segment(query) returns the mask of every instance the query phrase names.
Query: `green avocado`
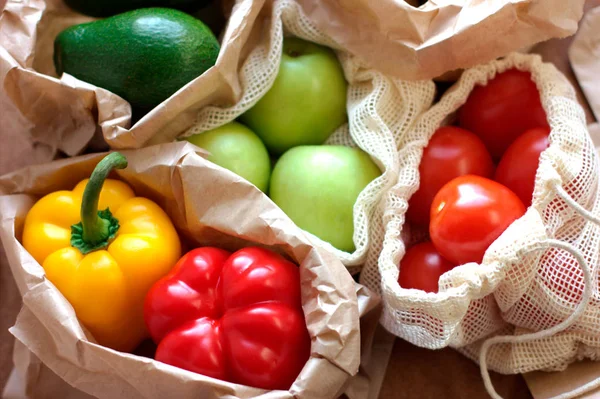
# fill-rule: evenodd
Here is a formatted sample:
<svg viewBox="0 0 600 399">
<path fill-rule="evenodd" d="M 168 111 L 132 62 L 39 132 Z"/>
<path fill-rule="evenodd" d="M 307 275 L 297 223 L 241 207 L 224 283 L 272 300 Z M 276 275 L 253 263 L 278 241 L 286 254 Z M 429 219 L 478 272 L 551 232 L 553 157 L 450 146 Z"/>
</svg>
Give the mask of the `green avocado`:
<svg viewBox="0 0 600 399">
<path fill-rule="evenodd" d="M 74 10 L 83 14 L 95 17 L 106 17 L 141 8 L 156 7 L 165 7 L 174 8 L 186 11 L 194 11 L 207 5 L 212 0 L 65 0 L 65 3 Z"/>
<path fill-rule="evenodd" d="M 149 8 L 131 11 L 102 20 L 73 26 L 61 32 L 54 41 L 54 61 L 56 70 L 59 76 L 64 72 L 84 81 L 106 89 L 129 101 L 135 113 L 147 112 L 165 100 L 186 84 L 202 74 L 215 64 L 219 51 L 219 43 L 211 31 L 200 20 L 180 11 L 164 8 Z"/>
</svg>

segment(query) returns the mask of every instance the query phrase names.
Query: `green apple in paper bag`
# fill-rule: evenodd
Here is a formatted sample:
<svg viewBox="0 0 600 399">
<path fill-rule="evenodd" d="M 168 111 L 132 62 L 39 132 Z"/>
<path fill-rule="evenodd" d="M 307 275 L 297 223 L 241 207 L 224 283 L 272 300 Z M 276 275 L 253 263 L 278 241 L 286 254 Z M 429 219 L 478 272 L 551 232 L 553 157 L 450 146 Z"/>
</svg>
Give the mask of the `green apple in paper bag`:
<svg viewBox="0 0 600 399">
<path fill-rule="evenodd" d="M 355 248 L 353 240 L 354 229 L 353 212 L 354 205 L 361 191 L 373 180 L 382 174 L 368 154 L 359 149 L 342 146 L 320 145 L 322 146 L 300 146 L 287 151 L 278 161 L 273 169 L 270 186 L 270 197 L 299 227 L 328 242 L 338 249 L 348 252 L 353 252 Z"/>
<path fill-rule="evenodd" d="M 231 122 L 212 130 L 187 137 L 186 140 L 210 152 L 208 159 L 212 162 L 235 173 L 251 182 L 263 192 L 267 191 L 271 170 L 271 163 L 268 152 L 259 138 L 248 127 L 236 122 Z"/>
<path fill-rule="evenodd" d="M 283 52 L 278 74 L 272 87 L 253 107 L 241 116 L 240 120 L 252 129 L 263 141 L 272 154 L 281 154 L 294 146 L 322 144 L 347 119 L 346 106 L 346 97 L 347 87 L 342 68 L 334 53 L 331 49 L 295 38 L 285 38 L 283 44 Z"/>
</svg>

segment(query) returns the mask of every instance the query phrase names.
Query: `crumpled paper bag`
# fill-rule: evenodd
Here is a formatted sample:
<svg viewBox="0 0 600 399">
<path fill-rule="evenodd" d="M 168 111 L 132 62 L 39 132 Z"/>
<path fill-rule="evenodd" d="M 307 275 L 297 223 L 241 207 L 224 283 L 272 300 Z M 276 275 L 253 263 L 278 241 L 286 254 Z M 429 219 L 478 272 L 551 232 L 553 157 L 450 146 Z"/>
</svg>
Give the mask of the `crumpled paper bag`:
<svg viewBox="0 0 600 399">
<path fill-rule="evenodd" d="M 377 326 L 380 313 L 380 303 L 365 286 L 356 285 L 361 323 L 361 365 L 358 374 L 351 378 L 344 392 L 345 397 L 351 399 L 377 399 L 385 374 L 385 370 L 391 354 L 395 336 L 383 332 L 382 328 Z M 45 365 L 22 343 L 16 339 L 13 354 L 13 359 L 16 366 L 13 370 L 7 382 L 1 397 L 5 399 L 54 399 L 58 397 L 62 399 L 91 399 L 91 396 L 68 384 Z"/>
<path fill-rule="evenodd" d="M 52 372 L 79 390 L 99 398 L 163 398 L 167 397 L 240 398 L 335 398 L 352 385 L 350 377 L 357 373 L 360 363 L 361 332 L 359 326 L 359 305 L 371 319 L 378 320 L 378 299 L 363 287 L 356 285 L 342 264 L 331 254 L 313 246 L 303 233 L 259 190 L 236 175 L 205 160 L 201 150 L 189 143 L 172 143 L 122 153 L 128 158 L 129 166 L 114 173 L 134 188 L 136 194 L 153 199 L 169 214 L 182 237 L 197 245 L 216 245 L 231 250 L 253 244 L 266 246 L 285 254 L 295 260 L 300 266 L 304 313 L 312 340 L 311 357 L 289 391 L 267 391 L 217 380 L 170 366 L 145 357 L 119 352 L 97 345 L 87 331 L 79 324 L 72 308 L 59 291 L 45 278 L 43 269 L 22 246 L 19 241 L 26 213 L 40 196 L 59 189 L 72 189 L 76 183 L 87 176 L 104 154 L 93 154 L 30 167 L 0 177 L 0 234 L 13 275 L 23 298 L 23 307 L 11 332 L 33 355 L 25 357 L 17 345 L 16 369 L 25 372 L 24 380 L 30 388 L 42 369 L 36 357 Z"/>
<path fill-rule="evenodd" d="M 584 0 L 502 0 L 492 1 L 470 0 L 429 0 L 418 8 L 402 0 L 297 0 L 321 31 L 330 36 L 348 51 L 366 60 L 370 66 L 390 75 L 409 80 L 434 78 L 446 72 L 477 65 L 550 38 L 569 36 L 577 30 L 577 23 L 582 16 Z"/>
<path fill-rule="evenodd" d="M 580 24 L 580 28 L 569 50 L 569 60 L 575 75 L 593 112 L 596 120 L 600 120 L 600 85 L 599 81 L 600 69 L 600 5 L 587 12 L 585 17 Z"/>
</svg>

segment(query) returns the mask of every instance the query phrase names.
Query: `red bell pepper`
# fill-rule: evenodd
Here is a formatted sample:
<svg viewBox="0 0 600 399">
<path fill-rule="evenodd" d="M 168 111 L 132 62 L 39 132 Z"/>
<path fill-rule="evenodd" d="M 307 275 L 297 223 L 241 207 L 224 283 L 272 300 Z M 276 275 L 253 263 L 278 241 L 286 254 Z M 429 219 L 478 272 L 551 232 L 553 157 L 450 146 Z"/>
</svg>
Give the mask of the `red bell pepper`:
<svg viewBox="0 0 600 399">
<path fill-rule="evenodd" d="M 301 306 L 299 271 L 297 266 L 274 252 L 256 247 L 245 248 L 232 254 L 219 248 L 205 247 L 193 250 L 182 257 L 170 273 L 155 284 L 147 295 L 145 305 L 145 321 L 153 340 L 158 344 L 155 360 L 218 379 L 266 389 L 289 389 L 310 356 L 310 340 Z"/>
</svg>

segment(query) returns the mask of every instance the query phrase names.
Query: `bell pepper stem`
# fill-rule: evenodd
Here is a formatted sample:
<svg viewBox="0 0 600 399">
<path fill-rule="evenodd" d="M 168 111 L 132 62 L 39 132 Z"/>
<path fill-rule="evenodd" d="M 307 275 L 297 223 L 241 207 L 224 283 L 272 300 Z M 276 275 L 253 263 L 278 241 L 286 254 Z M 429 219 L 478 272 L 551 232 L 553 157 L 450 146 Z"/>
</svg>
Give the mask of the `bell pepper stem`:
<svg viewBox="0 0 600 399">
<path fill-rule="evenodd" d="M 104 247 L 108 245 L 108 241 L 115 235 L 119 227 L 118 220 L 113 217 L 109 209 L 98 211 L 98 205 L 100 193 L 105 180 L 109 174 L 114 169 L 122 169 L 127 167 L 127 160 L 123 155 L 117 152 L 113 152 L 102 159 L 97 165 L 92 173 L 83 193 L 81 211 L 81 223 L 72 226 L 71 246 L 78 248 L 84 254 Z"/>
</svg>

